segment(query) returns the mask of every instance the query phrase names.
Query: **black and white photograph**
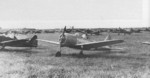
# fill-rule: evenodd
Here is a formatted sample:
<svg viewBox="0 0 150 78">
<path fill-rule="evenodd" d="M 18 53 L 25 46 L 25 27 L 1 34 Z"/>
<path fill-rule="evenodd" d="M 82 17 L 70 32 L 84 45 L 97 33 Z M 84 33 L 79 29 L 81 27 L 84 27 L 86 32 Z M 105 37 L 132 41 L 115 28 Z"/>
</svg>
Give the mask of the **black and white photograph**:
<svg viewBox="0 0 150 78">
<path fill-rule="evenodd" d="M 0 0 L 0 78 L 150 78 L 150 0 Z"/>
</svg>

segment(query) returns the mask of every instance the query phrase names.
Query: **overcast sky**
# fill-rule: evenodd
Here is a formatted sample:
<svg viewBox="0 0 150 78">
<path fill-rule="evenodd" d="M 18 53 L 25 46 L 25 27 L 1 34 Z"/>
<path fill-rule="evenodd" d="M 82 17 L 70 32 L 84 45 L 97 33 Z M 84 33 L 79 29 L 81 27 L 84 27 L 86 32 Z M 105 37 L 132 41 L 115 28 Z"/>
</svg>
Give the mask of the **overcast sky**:
<svg viewBox="0 0 150 78">
<path fill-rule="evenodd" d="M 35 28 L 57 28 L 62 27 L 66 25 L 69 27 L 69 26 L 82 27 L 86 27 L 90 28 L 97 27 L 136 27 L 148 26 L 148 0 L 0 0 L 0 26 L 3 28 L 21 28 L 26 27 Z"/>
</svg>

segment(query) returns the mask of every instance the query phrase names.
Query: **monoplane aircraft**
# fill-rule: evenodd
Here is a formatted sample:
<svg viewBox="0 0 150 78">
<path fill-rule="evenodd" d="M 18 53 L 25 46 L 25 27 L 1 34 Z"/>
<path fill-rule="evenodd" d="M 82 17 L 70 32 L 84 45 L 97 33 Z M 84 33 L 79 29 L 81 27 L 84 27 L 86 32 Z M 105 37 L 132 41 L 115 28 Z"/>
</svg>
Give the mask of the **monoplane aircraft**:
<svg viewBox="0 0 150 78">
<path fill-rule="evenodd" d="M 90 50 L 91 48 L 94 49 L 92 48 L 97 48 L 105 46 L 110 46 L 110 45 L 124 42 L 124 40 L 110 40 L 110 35 L 103 41 L 94 41 L 90 42 L 92 41 L 86 41 L 88 40 L 85 41 L 77 38 L 74 34 L 70 34 L 65 32 L 66 31 L 66 27 L 65 27 L 61 35 L 60 36 L 59 42 L 51 41 L 47 40 L 39 39 L 38 40 L 51 43 L 54 44 L 59 45 L 59 47 L 60 47 L 58 52 L 57 52 L 55 56 L 57 57 L 61 56 L 61 47 L 67 47 L 76 49 L 80 49 L 81 50 L 79 54 L 82 55 L 83 55 L 83 50 Z"/>
<path fill-rule="evenodd" d="M 146 41 L 147 42 L 141 42 L 144 44 L 150 45 L 150 42 Z"/>
<path fill-rule="evenodd" d="M 16 47 L 37 47 L 38 44 L 37 39 L 37 35 L 35 35 L 30 39 L 17 39 L 17 38 L 15 35 L 14 38 L 9 37 L 2 35 L 0 35 L 0 46 L 2 46 L 1 50 L 2 49 L 6 48 L 5 47 L 5 46 Z"/>
</svg>

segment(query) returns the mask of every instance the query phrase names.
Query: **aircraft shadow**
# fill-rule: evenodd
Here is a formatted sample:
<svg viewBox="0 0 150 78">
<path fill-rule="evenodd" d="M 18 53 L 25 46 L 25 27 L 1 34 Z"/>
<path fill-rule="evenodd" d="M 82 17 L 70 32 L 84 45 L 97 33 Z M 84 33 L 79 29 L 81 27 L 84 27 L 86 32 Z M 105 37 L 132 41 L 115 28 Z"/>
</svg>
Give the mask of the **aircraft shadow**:
<svg viewBox="0 0 150 78">
<path fill-rule="evenodd" d="M 37 53 L 37 51 L 34 51 L 30 48 L 24 48 L 20 49 L 14 48 L 7 48 L 5 49 L 0 49 L 0 51 L 8 52 L 12 52 L 23 53 Z"/>
<path fill-rule="evenodd" d="M 27 53 L 38 53 L 38 50 L 41 50 L 46 49 L 46 48 L 42 46 L 37 46 L 39 47 L 31 47 L 33 48 L 27 47 L 7 47 L 4 49 L 0 49 L 0 51 L 10 52 L 14 52 Z M 33 51 L 33 49 L 34 49 L 34 50 Z"/>
<path fill-rule="evenodd" d="M 37 45 L 39 46 L 34 48 L 38 49 L 47 49 L 47 46 L 39 45 Z"/>
<path fill-rule="evenodd" d="M 113 59 L 144 59 L 146 58 L 142 58 L 135 56 L 126 55 L 124 54 L 128 52 L 124 51 L 113 51 L 109 52 L 108 51 L 104 52 L 99 52 L 93 53 L 95 52 L 88 54 L 85 53 L 84 55 L 79 55 L 78 53 L 66 54 L 62 54 L 62 57 L 66 57 L 79 58 L 100 58 Z"/>
</svg>

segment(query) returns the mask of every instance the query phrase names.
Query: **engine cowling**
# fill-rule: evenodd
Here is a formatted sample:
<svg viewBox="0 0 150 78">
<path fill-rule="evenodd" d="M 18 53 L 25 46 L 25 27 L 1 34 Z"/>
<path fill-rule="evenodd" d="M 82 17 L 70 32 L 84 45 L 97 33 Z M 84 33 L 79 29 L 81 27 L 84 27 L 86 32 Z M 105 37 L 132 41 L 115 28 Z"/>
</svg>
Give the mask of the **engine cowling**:
<svg viewBox="0 0 150 78">
<path fill-rule="evenodd" d="M 77 37 L 75 35 L 66 33 L 65 34 L 61 42 L 61 46 L 63 47 L 68 46 L 68 47 L 75 46 L 77 43 Z"/>
</svg>

